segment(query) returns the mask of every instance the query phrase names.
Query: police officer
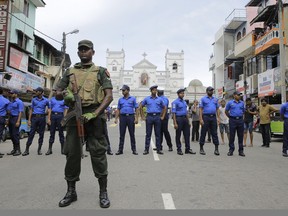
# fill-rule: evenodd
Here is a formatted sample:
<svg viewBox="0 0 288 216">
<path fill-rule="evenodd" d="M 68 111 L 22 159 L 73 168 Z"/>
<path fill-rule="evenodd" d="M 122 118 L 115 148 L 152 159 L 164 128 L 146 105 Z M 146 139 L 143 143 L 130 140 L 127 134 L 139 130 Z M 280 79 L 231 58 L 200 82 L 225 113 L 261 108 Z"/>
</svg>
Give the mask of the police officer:
<svg viewBox="0 0 288 216">
<path fill-rule="evenodd" d="M 50 115 L 50 119 L 48 119 L 47 124 L 50 125 L 50 134 L 48 152 L 47 150 L 46 155 L 49 155 L 53 153 L 52 150 L 53 142 L 54 144 L 56 130 L 58 129 L 59 136 L 59 140 L 61 145 L 61 153 L 64 154 L 63 150 L 64 142 L 64 135 L 63 128 L 61 124 L 61 122 L 64 116 L 66 115 L 68 108 L 64 103 L 64 99 L 62 100 L 56 100 L 55 96 L 54 96 L 50 99 L 49 104 L 50 102 L 50 107 L 49 112 L 51 112 Z M 53 91 L 55 92 L 55 88 Z"/>
<path fill-rule="evenodd" d="M 21 155 L 20 145 L 20 141 L 19 128 L 21 125 L 21 121 L 22 113 L 24 110 L 24 105 L 22 101 L 17 97 L 18 95 L 18 91 L 16 90 L 12 90 L 8 93 L 10 93 L 10 102 L 7 109 L 9 114 L 8 119 L 8 124 L 10 136 L 13 144 L 13 150 L 9 153 L 6 154 L 9 155 L 17 156 Z"/>
<path fill-rule="evenodd" d="M 281 117 L 284 121 L 284 126 L 283 141 L 282 154 L 284 157 L 288 157 L 287 151 L 288 149 L 288 100 L 286 103 L 282 104 L 281 108 L 280 109 L 280 113 Z"/>
<path fill-rule="evenodd" d="M 29 155 L 29 149 L 31 144 L 32 144 L 36 131 L 37 131 L 39 135 L 38 144 L 38 148 L 37 153 L 38 155 L 42 155 L 41 149 L 43 143 L 44 135 L 46 124 L 46 108 L 50 108 L 49 100 L 45 97 L 43 95 L 44 90 L 40 87 L 39 87 L 34 90 L 36 92 L 36 96 L 32 99 L 30 112 L 29 110 L 28 126 L 31 127 L 26 145 L 26 148 L 22 156 L 26 156 Z M 50 119 L 50 112 L 47 111 L 48 113 L 48 119 Z"/>
<path fill-rule="evenodd" d="M 225 111 L 226 114 L 229 118 L 229 129 L 230 133 L 229 144 L 229 151 L 227 154 L 228 156 L 232 156 L 235 149 L 234 142 L 236 133 L 237 131 L 238 142 L 239 148 L 238 153 L 239 151 L 239 156 L 245 157 L 243 146 L 244 126 L 244 121 L 243 117 L 245 112 L 245 106 L 244 102 L 240 100 L 241 96 L 242 93 L 235 91 L 233 94 L 234 99 L 229 101 L 226 106 Z"/>
<path fill-rule="evenodd" d="M 121 89 L 119 90 L 122 90 L 123 97 L 118 100 L 118 104 L 114 123 L 116 124 L 118 123 L 118 119 L 120 116 L 120 123 L 119 128 L 120 132 L 119 147 L 117 152 L 116 155 L 120 155 L 123 154 L 124 142 L 125 138 L 126 128 L 128 127 L 130 138 L 132 154 L 137 155 L 138 155 L 137 151 L 136 150 L 135 129 L 135 124 L 138 124 L 138 105 L 136 101 L 136 98 L 132 96 L 129 93 L 131 88 L 127 85 L 123 85 Z"/>
<path fill-rule="evenodd" d="M 199 140 L 200 148 L 200 153 L 201 155 L 205 155 L 206 153 L 203 146 L 204 146 L 206 134 L 209 129 L 212 136 L 212 139 L 215 146 L 214 154 L 218 156 L 219 155 L 220 155 L 218 148 L 219 144 L 219 141 L 217 133 L 217 119 L 219 119 L 219 108 L 218 99 L 214 97 L 213 98 L 213 94 L 214 88 L 210 86 L 206 88 L 206 92 L 207 96 L 202 97 L 200 101 L 199 107 L 200 109 L 199 111 L 200 123 L 202 127 L 201 129 L 200 142 Z"/>
<path fill-rule="evenodd" d="M 183 132 L 185 143 L 185 154 L 195 154 L 197 153 L 191 150 L 193 149 L 190 149 L 190 126 L 189 117 L 187 109 L 187 104 L 185 100 L 183 100 L 184 96 L 184 91 L 186 90 L 182 88 L 177 91 L 178 98 L 172 102 L 172 111 L 174 127 L 176 130 L 176 135 L 175 139 L 177 148 L 177 154 L 179 155 L 183 155 L 183 153 L 181 147 L 181 142 L 180 140 L 182 130 Z"/>
<path fill-rule="evenodd" d="M 5 126 L 7 123 L 6 118 L 7 112 L 7 108 L 9 104 L 10 103 L 8 99 L 3 96 L 3 90 L 0 86 L 0 140 L 2 139 L 3 133 Z M 0 158 L 2 158 L 4 154 L 2 153 L 0 153 Z"/>
<path fill-rule="evenodd" d="M 162 146 L 163 140 L 163 135 L 164 135 L 166 142 L 166 143 L 168 147 L 168 151 L 173 151 L 173 146 L 171 141 L 171 137 L 168 128 L 168 122 L 169 118 L 168 113 L 169 99 L 165 96 L 164 95 L 164 89 L 160 89 L 158 86 L 157 91 L 158 98 L 159 96 L 163 101 L 167 109 L 165 116 L 166 117 L 162 120 L 161 121 L 161 134 L 160 136 L 161 150 L 163 149 L 163 144 Z"/>
<path fill-rule="evenodd" d="M 160 137 L 161 135 L 161 122 L 165 117 L 166 111 L 166 107 L 162 99 L 157 96 L 157 85 L 154 85 L 150 87 L 151 95 L 145 98 L 140 104 L 139 108 L 142 120 L 145 120 L 143 109 L 145 105 L 147 109 L 146 126 L 145 147 L 145 149 L 143 155 L 145 155 L 149 154 L 149 150 L 151 139 L 152 129 L 154 125 L 154 129 L 156 140 L 157 155 L 158 154 L 163 154 L 163 152 L 161 149 Z"/>
<path fill-rule="evenodd" d="M 57 86 L 57 99 L 61 99 L 62 92 L 61 91 L 68 87 L 71 91 L 71 82 L 75 82 L 75 77 L 78 85 L 78 93 L 81 99 L 84 125 L 84 129 L 86 137 L 86 142 L 88 143 L 91 157 L 91 161 L 95 177 L 97 178 L 100 190 L 99 197 L 99 203 L 101 208 L 106 208 L 110 207 L 110 202 L 107 191 L 107 177 L 108 173 L 107 168 L 107 159 L 106 155 L 107 147 L 107 142 L 105 135 L 106 120 L 104 111 L 113 99 L 112 92 L 113 87 L 112 86 L 110 75 L 106 68 L 95 65 L 92 60 L 93 56 L 95 53 L 92 42 L 89 40 L 81 40 L 78 44 L 78 55 L 81 62 L 74 65 L 74 67 L 67 69 Z M 77 200 L 76 185 L 76 181 L 80 181 L 81 161 L 81 152 L 82 146 L 78 137 L 76 119 L 72 118 L 67 124 L 66 129 L 66 138 L 64 146 L 64 152 L 66 155 L 65 178 L 67 182 L 67 192 L 63 199 L 59 203 L 59 207 L 64 207 L 69 205 L 73 202 Z M 70 103 L 69 109 L 67 115 L 74 109 L 73 103 Z M 67 96 L 66 102 L 69 98 L 72 100 L 74 99 Z"/>
</svg>

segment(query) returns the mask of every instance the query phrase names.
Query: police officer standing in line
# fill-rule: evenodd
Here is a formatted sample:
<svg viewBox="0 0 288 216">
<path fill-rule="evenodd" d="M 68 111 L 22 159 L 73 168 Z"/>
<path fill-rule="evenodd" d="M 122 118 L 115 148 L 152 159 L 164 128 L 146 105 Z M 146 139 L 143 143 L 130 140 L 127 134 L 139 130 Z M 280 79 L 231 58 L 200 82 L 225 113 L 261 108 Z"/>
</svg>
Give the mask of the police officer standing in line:
<svg viewBox="0 0 288 216">
<path fill-rule="evenodd" d="M 181 142 L 180 140 L 182 130 L 183 132 L 185 143 L 185 154 L 195 154 L 197 153 L 191 150 L 193 149 L 190 149 L 190 124 L 188 112 L 187 108 L 187 104 L 185 100 L 183 100 L 184 96 L 184 91 L 186 90 L 182 88 L 177 91 L 178 98 L 172 102 L 172 111 L 174 127 L 176 130 L 176 135 L 175 140 L 177 148 L 177 154 L 179 155 L 183 155 L 183 153 L 181 147 Z"/>
<path fill-rule="evenodd" d="M 140 104 L 139 108 L 142 120 L 145 120 L 143 109 L 145 105 L 147 109 L 146 126 L 145 148 L 143 155 L 145 155 L 149 154 L 149 150 L 151 139 L 152 129 L 154 125 L 154 131 L 156 139 L 156 142 L 157 154 L 163 154 L 163 152 L 161 149 L 160 137 L 161 135 L 161 120 L 165 119 L 166 109 L 167 109 L 162 99 L 157 96 L 157 85 L 155 85 L 150 87 L 151 95 L 145 98 Z"/>
<path fill-rule="evenodd" d="M 135 129 L 135 124 L 138 124 L 138 105 L 136 101 L 136 98 L 132 96 L 129 93 L 131 88 L 127 85 L 123 85 L 121 89 L 119 90 L 122 90 L 123 97 L 118 99 L 118 104 L 115 117 L 115 125 L 116 123 L 117 125 L 119 116 L 120 116 L 120 122 L 119 126 L 120 134 L 119 143 L 119 147 L 117 152 L 116 155 L 120 155 L 123 154 L 124 142 L 125 138 L 126 128 L 128 127 L 130 138 L 132 154 L 137 155 L 138 155 L 137 151 L 136 150 Z"/>
<path fill-rule="evenodd" d="M 213 94 L 214 88 L 210 86 L 206 88 L 206 90 L 207 96 L 202 97 L 200 101 L 199 107 L 200 109 L 199 115 L 200 119 L 200 123 L 202 127 L 201 129 L 200 142 L 199 140 L 200 148 L 200 153 L 201 155 L 205 155 L 204 146 L 206 134 L 209 129 L 212 136 L 212 139 L 215 146 L 214 154 L 218 156 L 219 155 L 220 155 L 218 148 L 219 144 L 219 141 L 217 133 L 217 122 L 219 119 L 219 108 L 218 99 L 214 97 L 213 98 Z"/>
<path fill-rule="evenodd" d="M 59 136 L 59 140 L 61 145 L 61 153 L 64 154 L 63 150 L 64 144 L 64 135 L 63 128 L 61 124 L 61 122 L 64 116 L 67 114 L 68 108 L 64 103 L 64 99 L 62 100 L 56 100 L 55 96 L 53 96 L 50 100 L 50 107 L 49 112 L 51 112 L 50 115 L 50 119 L 48 119 L 47 124 L 50 125 L 50 134 L 48 152 L 47 150 L 46 155 L 49 155 L 53 153 L 52 150 L 52 148 L 55 138 L 56 129 L 58 129 Z M 57 90 L 53 89 L 55 95 L 56 92 L 55 91 Z"/>
<path fill-rule="evenodd" d="M 110 75 L 106 68 L 95 65 L 92 60 L 95 53 L 92 42 L 89 40 L 81 40 L 78 44 L 78 56 L 81 62 L 74 65 L 74 67 L 67 69 L 62 78 L 57 85 L 57 99 L 62 99 L 62 91 L 67 88 L 71 90 L 71 82 L 74 82 L 74 77 L 75 77 L 78 85 L 78 93 L 81 99 L 85 136 L 86 134 L 86 141 L 89 146 L 89 150 L 94 174 L 98 181 L 100 191 L 99 196 L 99 203 L 101 208 L 106 208 L 110 207 L 110 202 L 107 191 L 107 179 L 108 173 L 107 168 L 108 166 L 106 153 L 107 149 L 107 142 L 105 135 L 106 120 L 104 111 L 113 100 L 112 91 L 113 87 L 111 81 Z M 76 181 L 80 181 L 81 161 L 81 153 L 82 145 L 78 136 L 76 120 L 77 119 L 73 118 L 66 124 L 66 138 L 64 146 L 64 152 L 66 155 L 65 178 L 67 182 L 67 192 L 63 199 L 59 203 L 59 207 L 64 207 L 69 205 L 73 202 L 77 200 L 76 185 Z M 67 115 L 75 108 L 72 104 L 69 108 Z M 70 103 L 74 99 L 67 94 L 65 101 L 71 99 Z M 71 76 L 73 73 L 75 76 Z"/>
<path fill-rule="evenodd" d="M 234 141 L 235 139 L 236 132 L 237 132 L 239 151 L 238 149 L 239 155 L 240 156 L 245 157 L 243 146 L 244 126 L 244 121 L 243 117 L 245 112 L 245 106 L 244 102 L 240 100 L 241 96 L 242 93 L 235 91 L 233 94 L 234 99 L 229 101 L 226 106 L 225 111 L 226 114 L 229 119 L 229 128 L 230 132 L 229 145 L 229 151 L 227 154 L 228 156 L 232 156 L 235 149 Z"/>
<path fill-rule="evenodd" d="M 157 89 L 157 93 L 158 97 L 160 97 L 163 101 L 167 109 L 165 116 L 166 117 L 162 120 L 161 121 L 161 134 L 160 136 L 161 150 L 163 149 L 163 144 L 162 146 L 163 140 L 163 135 L 164 135 L 166 142 L 166 143 L 168 147 L 168 151 L 173 151 L 173 146 L 171 141 L 171 137 L 168 128 L 168 119 L 169 121 L 168 111 L 169 101 L 167 97 L 165 96 L 164 95 L 164 89 L 162 89 L 158 87 Z"/>
<path fill-rule="evenodd" d="M 284 125 L 283 140 L 282 154 L 284 157 L 288 157 L 287 151 L 288 149 L 288 102 L 287 102 L 283 104 L 282 105 L 280 109 L 280 113 L 281 117 L 284 121 Z"/>
<path fill-rule="evenodd" d="M 46 125 L 46 106 L 49 110 L 50 106 L 49 101 L 46 97 L 43 96 L 44 89 L 40 87 L 34 90 L 36 92 L 36 96 L 32 99 L 30 111 L 29 110 L 28 126 L 31 127 L 26 145 L 26 148 L 22 156 L 26 156 L 29 155 L 29 149 L 31 144 L 32 144 L 36 131 L 37 131 L 39 135 L 38 144 L 38 148 L 37 153 L 38 155 L 42 155 L 41 149 L 42 147 L 44 136 L 45 129 Z M 48 119 L 50 119 L 50 112 L 48 112 Z"/>
<path fill-rule="evenodd" d="M 3 90 L 0 86 L 0 140 L 2 140 L 3 133 L 5 126 L 8 122 L 6 121 L 7 109 L 7 108 L 9 104 L 10 103 L 8 99 L 3 96 Z M 2 153 L 0 153 L 0 158 L 2 158 L 4 154 Z"/>
<path fill-rule="evenodd" d="M 18 95 L 18 91 L 14 90 L 12 90 L 8 93 L 10 93 L 10 97 L 11 99 L 7 109 L 9 114 L 8 117 L 8 124 L 10 136 L 13 144 L 13 150 L 9 153 L 6 154 L 9 155 L 17 156 L 21 155 L 20 142 L 19 128 L 21 125 L 21 121 L 22 113 L 24 110 L 24 105 L 22 101 L 17 97 Z"/>
</svg>

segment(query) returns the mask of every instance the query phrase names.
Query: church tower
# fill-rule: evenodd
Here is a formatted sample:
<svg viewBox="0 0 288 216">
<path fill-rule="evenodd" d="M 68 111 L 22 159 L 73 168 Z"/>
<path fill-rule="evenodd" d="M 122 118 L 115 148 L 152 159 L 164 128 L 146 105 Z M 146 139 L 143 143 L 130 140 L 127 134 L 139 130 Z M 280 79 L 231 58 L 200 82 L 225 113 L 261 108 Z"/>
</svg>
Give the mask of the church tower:
<svg viewBox="0 0 288 216">
<path fill-rule="evenodd" d="M 169 52 L 169 50 L 167 49 L 165 57 L 165 61 L 166 71 L 169 71 L 170 75 L 169 85 L 172 91 L 176 91 L 180 88 L 178 87 L 184 87 L 184 53 L 183 49 L 181 52 Z"/>
</svg>

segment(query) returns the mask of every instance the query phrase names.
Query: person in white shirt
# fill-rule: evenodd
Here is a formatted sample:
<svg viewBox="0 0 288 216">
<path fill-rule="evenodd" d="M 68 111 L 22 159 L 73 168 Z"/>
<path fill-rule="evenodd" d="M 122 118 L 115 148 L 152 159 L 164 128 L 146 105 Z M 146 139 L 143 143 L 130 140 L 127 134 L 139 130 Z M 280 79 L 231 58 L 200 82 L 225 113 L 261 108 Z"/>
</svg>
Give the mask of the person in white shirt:
<svg viewBox="0 0 288 216">
<path fill-rule="evenodd" d="M 223 98 L 220 103 L 221 107 L 220 105 L 219 109 L 220 116 L 219 121 L 219 128 L 221 136 L 222 144 L 225 144 L 224 139 L 224 130 L 227 135 L 227 137 L 229 142 L 229 118 L 226 116 L 225 111 L 226 102 Z"/>
</svg>

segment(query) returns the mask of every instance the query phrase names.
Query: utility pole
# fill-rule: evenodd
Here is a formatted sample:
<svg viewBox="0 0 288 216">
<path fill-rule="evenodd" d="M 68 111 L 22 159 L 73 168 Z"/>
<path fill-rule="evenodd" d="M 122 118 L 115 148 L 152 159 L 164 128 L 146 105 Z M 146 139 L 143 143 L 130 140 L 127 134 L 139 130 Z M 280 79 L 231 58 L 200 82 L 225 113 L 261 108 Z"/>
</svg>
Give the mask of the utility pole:
<svg viewBox="0 0 288 216">
<path fill-rule="evenodd" d="M 283 25 L 284 27 L 283 18 L 283 4 L 282 0 L 278 0 L 278 13 L 279 31 L 279 40 L 280 38 L 279 45 L 280 63 L 281 81 L 281 100 L 282 104 L 286 103 L 286 76 L 285 78 L 286 70 L 286 49 L 285 51 L 286 43 L 285 45 L 284 41 L 283 30 L 284 32 Z"/>
</svg>

